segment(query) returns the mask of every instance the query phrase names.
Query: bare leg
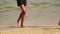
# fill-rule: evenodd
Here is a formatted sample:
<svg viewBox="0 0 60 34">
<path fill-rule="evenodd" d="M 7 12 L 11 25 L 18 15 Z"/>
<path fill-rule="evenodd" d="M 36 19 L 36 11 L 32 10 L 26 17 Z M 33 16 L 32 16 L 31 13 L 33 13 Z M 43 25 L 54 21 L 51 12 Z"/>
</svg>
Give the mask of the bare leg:
<svg viewBox="0 0 60 34">
<path fill-rule="evenodd" d="M 24 20 L 26 12 L 26 6 L 22 5 L 21 7 L 22 13 L 21 23 L 21 27 L 23 27 Z"/>
<path fill-rule="evenodd" d="M 22 14 L 21 12 L 17 21 L 17 24 L 20 28 L 20 23 L 22 15 Z"/>
<path fill-rule="evenodd" d="M 60 20 L 58 25 L 60 26 Z"/>
<path fill-rule="evenodd" d="M 24 19 L 26 12 L 26 6 L 23 5 L 23 3 L 20 7 L 22 11 L 19 17 L 17 22 L 19 27 L 20 25 L 20 20 L 21 22 L 21 27 L 23 27 Z"/>
</svg>

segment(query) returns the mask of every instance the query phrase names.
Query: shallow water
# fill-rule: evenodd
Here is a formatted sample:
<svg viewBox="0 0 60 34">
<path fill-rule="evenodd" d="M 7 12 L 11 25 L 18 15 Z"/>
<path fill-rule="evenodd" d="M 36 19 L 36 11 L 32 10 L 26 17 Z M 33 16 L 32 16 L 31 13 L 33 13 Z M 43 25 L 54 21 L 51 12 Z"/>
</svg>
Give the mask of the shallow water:
<svg viewBox="0 0 60 34">
<path fill-rule="evenodd" d="M 60 18 L 60 0 L 27 0 L 27 13 L 25 18 L 25 22 L 24 25 L 28 26 L 29 25 L 34 26 L 47 25 L 58 25 Z M 9 25 L 16 25 L 16 22 L 18 18 L 19 14 L 21 11 L 21 9 L 20 11 L 18 6 L 17 8 L 17 5 L 16 0 L 0 0 L 0 25 L 3 25 L 1 24 L 6 25 L 6 24 Z"/>
</svg>

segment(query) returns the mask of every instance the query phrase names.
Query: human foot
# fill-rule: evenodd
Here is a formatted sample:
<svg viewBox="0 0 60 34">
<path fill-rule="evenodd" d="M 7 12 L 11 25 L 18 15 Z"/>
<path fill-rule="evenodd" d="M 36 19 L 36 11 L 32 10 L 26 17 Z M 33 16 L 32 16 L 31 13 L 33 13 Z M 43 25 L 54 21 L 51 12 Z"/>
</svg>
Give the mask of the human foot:
<svg viewBox="0 0 60 34">
<path fill-rule="evenodd" d="M 18 20 L 17 23 L 18 27 L 20 27 L 20 22 Z"/>
</svg>

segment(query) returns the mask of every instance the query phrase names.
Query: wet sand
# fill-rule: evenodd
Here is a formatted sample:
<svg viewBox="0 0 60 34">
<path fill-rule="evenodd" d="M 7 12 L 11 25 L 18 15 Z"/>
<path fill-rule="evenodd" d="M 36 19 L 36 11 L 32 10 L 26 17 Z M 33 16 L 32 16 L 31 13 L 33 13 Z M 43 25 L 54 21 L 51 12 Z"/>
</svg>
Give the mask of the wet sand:
<svg viewBox="0 0 60 34">
<path fill-rule="evenodd" d="M 0 34 L 60 34 L 60 26 L 39 26 L 39 27 L 36 27 L 36 26 L 27 26 L 23 28 L 19 28 L 15 26 L 11 26 L 11 25 L 10 26 L 6 26 L 6 24 L 3 29 L 0 29 Z M 2 25 L 0 27 L 1 28 Z M 5 30 L 4 28 L 6 28 Z M 5 27 L 6 26 L 6 27 Z M 10 27 L 10 28 L 9 28 Z"/>
</svg>

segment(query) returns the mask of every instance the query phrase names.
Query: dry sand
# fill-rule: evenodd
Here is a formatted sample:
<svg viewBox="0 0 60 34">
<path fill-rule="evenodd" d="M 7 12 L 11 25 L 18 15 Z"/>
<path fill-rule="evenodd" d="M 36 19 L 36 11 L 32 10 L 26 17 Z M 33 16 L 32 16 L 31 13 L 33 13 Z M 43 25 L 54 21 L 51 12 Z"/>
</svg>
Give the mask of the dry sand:
<svg viewBox="0 0 60 34">
<path fill-rule="evenodd" d="M 24 27 L 24 28 L 12 27 L 9 29 L 10 28 L 6 29 L 0 29 L 0 34 L 60 34 L 60 26 L 41 26 L 39 27 Z"/>
</svg>

